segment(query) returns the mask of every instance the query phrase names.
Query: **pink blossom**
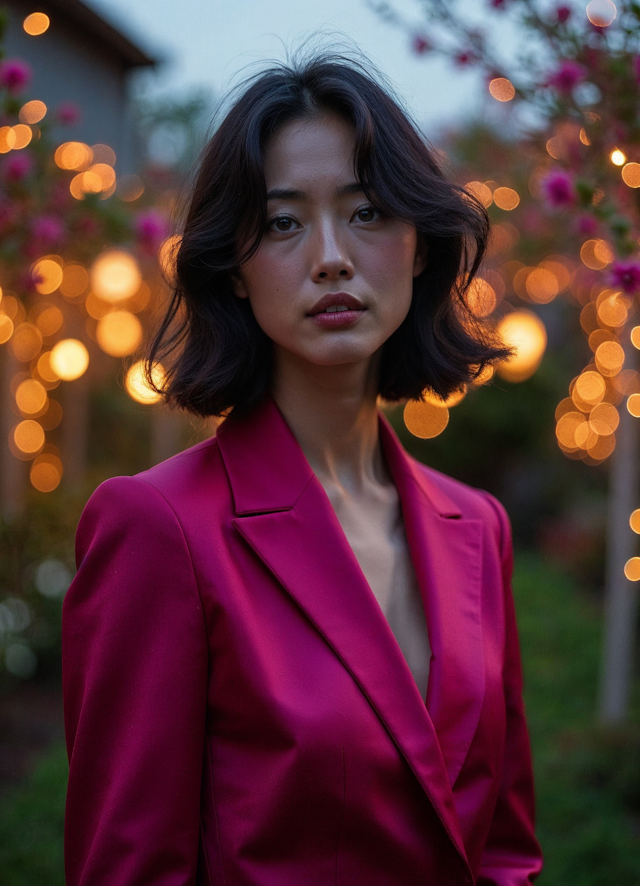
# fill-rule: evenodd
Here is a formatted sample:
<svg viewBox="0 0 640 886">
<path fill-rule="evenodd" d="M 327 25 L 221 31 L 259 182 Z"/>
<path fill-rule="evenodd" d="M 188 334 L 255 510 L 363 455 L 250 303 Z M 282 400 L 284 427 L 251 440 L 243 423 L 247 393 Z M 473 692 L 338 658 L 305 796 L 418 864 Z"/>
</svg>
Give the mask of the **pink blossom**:
<svg viewBox="0 0 640 886">
<path fill-rule="evenodd" d="M 595 218 L 590 215 L 581 215 L 576 219 L 574 227 L 577 234 L 589 237 L 594 236 L 598 230 L 598 224 Z"/>
<path fill-rule="evenodd" d="M 56 112 L 56 116 L 59 122 L 65 125 L 71 125 L 76 123 L 79 121 L 81 114 L 78 105 L 70 101 L 66 101 L 57 106 Z"/>
<path fill-rule="evenodd" d="M 472 63 L 476 61 L 476 57 L 474 53 L 470 51 L 461 51 L 454 56 L 455 63 L 459 66 L 465 66 Z"/>
<path fill-rule="evenodd" d="M 506 5 L 507 0 L 489 0 L 490 4 L 491 7 L 495 9 L 503 9 Z"/>
<path fill-rule="evenodd" d="M 31 78 L 32 72 L 30 67 L 27 63 L 20 59 L 4 59 L 0 64 L 0 86 L 4 87 L 10 92 L 15 93 L 20 92 L 27 85 Z"/>
<path fill-rule="evenodd" d="M 65 232 L 65 227 L 63 221 L 59 217 L 52 215 L 42 215 L 35 218 L 31 225 L 31 235 L 33 239 L 38 245 L 45 246 L 53 246 L 57 245 L 63 240 Z"/>
<path fill-rule="evenodd" d="M 563 208 L 573 204 L 576 198 L 575 184 L 571 175 L 563 170 L 553 170 L 541 179 L 540 184 L 543 194 L 548 204 L 555 208 Z"/>
<path fill-rule="evenodd" d="M 566 93 L 570 93 L 576 85 L 586 78 L 587 70 L 580 64 L 572 60 L 564 60 L 554 74 L 551 75 L 548 81 L 549 85 L 556 87 L 560 91 Z"/>
<path fill-rule="evenodd" d="M 22 181 L 31 173 L 34 164 L 31 156 L 25 153 L 13 154 L 6 158 L 3 165 L 3 171 L 5 178 L 9 181 L 17 182 Z"/>
<path fill-rule="evenodd" d="M 421 55 L 431 50 L 433 46 L 430 40 L 423 35 L 419 34 L 415 34 L 412 40 L 412 50 L 416 55 Z"/>
<path fill-rule="evenodd" d="M 572 12 L 572 8 L 566 5 L 561 5 L 556 8 L 556 17 L 558 22 L 562 24 L 566 23 L 571 16 Z"/>
<path fill-rule="evenodd" d="M 158 212 L 154 210 L 149 210 L 138 215 L 135 221 L 135 233 L 142 248 L 146 251 L 153 253 L 157 250 L 162 242 L 167 236 L 169 232 L 169 227 L 166 218 Z"/>
<path fill-rule="evenodd" d="M 626 294 L 633 294 L 640 290 L 640 262 L 636 261 L 617 261 L 612 266 L 610 270 L 610 277 L 613 286 L 621 288 Z"/>
</svg>

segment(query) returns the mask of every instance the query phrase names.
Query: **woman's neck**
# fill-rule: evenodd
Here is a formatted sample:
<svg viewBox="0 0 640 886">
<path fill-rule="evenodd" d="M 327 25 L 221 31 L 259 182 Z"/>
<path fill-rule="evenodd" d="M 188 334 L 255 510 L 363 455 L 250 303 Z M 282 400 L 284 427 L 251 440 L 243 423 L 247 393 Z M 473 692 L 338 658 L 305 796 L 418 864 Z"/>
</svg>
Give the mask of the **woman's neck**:
<svg viewBox="0 0 640 886">
<path fill-rule="evenodd" d="M 325 485 L 336 485 L 356 493 L 371 482 L 386 483 L 387 475 L 379 440 L 377 406 L 377 361 L 372 360 L 367 364 L 351 364 L 335 366 L 318 366 L 297 359 L 289 353 L 278 353 L 272 394 L 318 479 Z"/>
</svg>

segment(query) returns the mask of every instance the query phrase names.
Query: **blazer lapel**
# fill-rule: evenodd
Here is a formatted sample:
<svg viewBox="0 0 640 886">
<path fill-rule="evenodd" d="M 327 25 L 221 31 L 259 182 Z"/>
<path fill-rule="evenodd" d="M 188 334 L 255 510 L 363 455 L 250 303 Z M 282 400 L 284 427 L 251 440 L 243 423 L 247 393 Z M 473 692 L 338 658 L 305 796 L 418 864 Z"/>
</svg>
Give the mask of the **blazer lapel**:
<svg viewBox="0 0 640 886">
<path fill-rule="evenodd" d="M 286 422 L 271 399 L 245 419 L 233 419 L 223 423 L 218 432 L 220 451 L 230 480 L 237 516 L 234 526 L 310 620 L 343 663 L 369 701 L 429 797 L 458 853 L 468 866 L 445 761 L 434 725 L 401 651 L 349 545 L 322 486 L 316 478 Z M 424 495 L 411 478 L 411 465 L 389 427 L 383 422 L 383 445 L 401 497 L 411 552 L 427 610 L 435 671 L 430 674 L 429 695 L 444 734 L 450 738 L 448 756 L 454 771 L 463 753 L 468 733 L 474 734 L 470 724 L 461 738 L 454 714 L 450 716 L 441 689 L 454 691 L 456 711 L 470 702 L 464 690 L 457 694 L 450 683 L 459 677 L 456 661 L 442 654 L 443 647 L 457 631 L 450 621 L 454 616 L 454 604 L 430 604 L 432 590 L 447 592 L 450 584 L 443 559 L 436 568 L 429 564 L 430 556 L 448 557 L 438 543 L 457 556 L 470 554 L 474 548 L 471 538 L 465 534 L 448 546 L 442 528 L 424 552 L 424 535 L 430 529 L 420 498 Z M 460 581 L 465 567 L 460 564 L 453 580 Z"/>
<path fill-rule="evenodd" d="M 419 587 L 422 593 L 432 654 L 427 695 L 427 707 L 436 731 L 452 787 L 464 762 L 479 721 L 485 690 L 485 673 L 481 615 L 482 524 L 480 520 L 462 518 L 460 510 L 431 478 L 423 467 L 408 457 L 385 418 L 381 416 L 380 431 L 385 456 L 400 496 L 409 547 Z"/>
</svg>

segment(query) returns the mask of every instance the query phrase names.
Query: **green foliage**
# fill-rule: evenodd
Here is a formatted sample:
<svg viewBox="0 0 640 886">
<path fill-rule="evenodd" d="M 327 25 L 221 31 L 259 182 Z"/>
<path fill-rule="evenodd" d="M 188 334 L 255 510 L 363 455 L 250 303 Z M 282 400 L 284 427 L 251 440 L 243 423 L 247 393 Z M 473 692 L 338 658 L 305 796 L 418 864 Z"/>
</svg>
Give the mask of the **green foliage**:
<svg viewBox="0 0 640 886">
<path fill-rule="evenodd" d="M 15 644 L 24 646 L 34 660 L 36 677 L 56 679 L 60 676 L 60 628 L 62 596 L 66 586 L 50 589 L 37 580 L 37 569 L 44 562 L 54 563 L 71 577 L 74 571 L 74 530 L 81 511 L 82 501 L 62 494 L 43 496 L 32 490 L 25 513 L 21 517 L 10 522 L 0 521 L 0 585 L 2 592 L 0 599 L 0 655 L 5 658 L 10 647 Z M 2 665 L 0 669 L 0 691 L 10 689 L 18 678 L 7 673 Z M 38 589 L 38 584 L 46 590 L 50 593 L 44 593 Z M 12 611 L 19 617 L 11 620 Z M 27 672 L 23 676 L 32 676 Z"/>
<path fill-rule="evenodd" d="M 525 694 L 536 772 L 538 833 L 545 855 L 545 869 L 538 882 L 543 886 L 609 886 L 613 883 L 640 883 L 640 844 L 637 827 L 640 804 L 640 709 L 636 701 L 632 725 L 621 731 L 600 730 L 593 725 L 601 643 L 600 605 L 579 591 L 567 576 L 547 568 L 536 556 L 519 554 L 514 584 L 525 676 Z"/>
<path fill-rule="evenodd" d="M 62 838 L 67 775 L 68 769 L 65 748 L 60 744 L 43 758 L 27 784 L 4 798 L 0 806 L 0 868 L 2 883 L 18 886 L 64 886 Z"/>
</svg>

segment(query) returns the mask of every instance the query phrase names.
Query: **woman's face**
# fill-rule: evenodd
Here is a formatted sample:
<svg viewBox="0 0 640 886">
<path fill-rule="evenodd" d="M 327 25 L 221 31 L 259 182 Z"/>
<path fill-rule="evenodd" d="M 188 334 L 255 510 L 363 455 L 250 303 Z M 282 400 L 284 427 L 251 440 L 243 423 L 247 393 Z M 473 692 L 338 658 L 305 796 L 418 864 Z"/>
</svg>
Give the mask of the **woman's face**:
<svg viewBox="0 0 640 886">
<path fill-rule="evenodd" d="M 284 350 L 295 357 L 319 365 L 335 365 L 368 361 L 405 319 L 411 303 L 413 278 L 425 268 L 414 225 L 384 215 L 367 200 L 353 173 L 353 159 L 355 138 L 353 128 L 339 116 L 327 114 L 314 119 L 294 122 L 277 131 L 265 150 L 265 172 L 268 198 L 267 229 L 256 254 L 242 266 L 234 284 L 236 295 L 249 300 L 259 326 L 275 344 L 276 354 Z"/>
</svg>

